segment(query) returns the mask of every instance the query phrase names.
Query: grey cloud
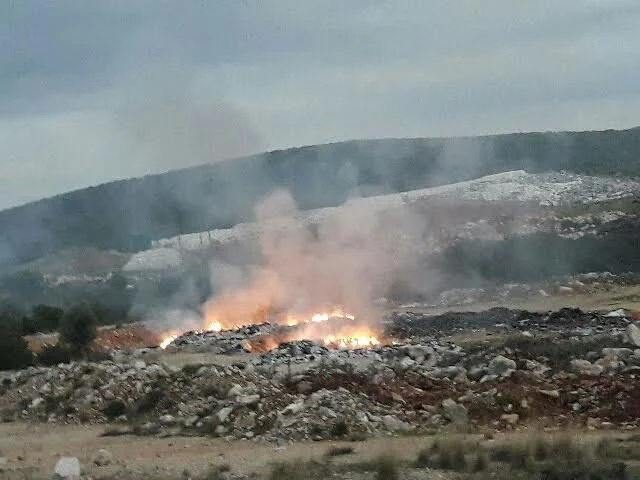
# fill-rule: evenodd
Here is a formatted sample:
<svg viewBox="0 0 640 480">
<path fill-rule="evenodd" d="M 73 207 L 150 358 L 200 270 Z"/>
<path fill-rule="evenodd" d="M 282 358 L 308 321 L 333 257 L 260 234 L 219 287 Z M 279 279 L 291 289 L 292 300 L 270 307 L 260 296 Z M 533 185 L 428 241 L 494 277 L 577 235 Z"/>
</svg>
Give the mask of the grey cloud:
<svg viewBox="0 0 640 480">
<path fill-rule="evenodd" d="M 339 0 L 311 1 L 286 0 L 199 2 L 181 3 L 151 0 L 90 2 L 25 0 L 0 4 L 0 167 L 5 177 L 0 184 L 0 208 L 71 188 L 238 155 L 253 151 L 363 137 L 462 135 L 534 129 L 567 129 L 625 127 L 639 117 L 640 101 L 638 87 L 640 44 L 640 3 L 631 0 L 515 2 L 504 0 L 444 2 Z"/>
</svg>

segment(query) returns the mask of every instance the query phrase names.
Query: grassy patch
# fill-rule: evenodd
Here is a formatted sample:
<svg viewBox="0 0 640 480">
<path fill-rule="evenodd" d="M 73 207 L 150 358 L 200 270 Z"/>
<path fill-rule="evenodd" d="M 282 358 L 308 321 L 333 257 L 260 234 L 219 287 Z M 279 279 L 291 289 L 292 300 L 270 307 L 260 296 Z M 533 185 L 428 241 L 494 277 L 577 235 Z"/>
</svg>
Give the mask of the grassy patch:
<svg viewBox="0 0 640 480">
<path fill-rule="evenodd" d="M 344 447 L 345 446 L 341 447 L 333 447 L 329 449 L 325 455 L 329 457 L 341 456 L 353 454 L 356 450 L 352 447 L 348 446 Z"/>
</svg>

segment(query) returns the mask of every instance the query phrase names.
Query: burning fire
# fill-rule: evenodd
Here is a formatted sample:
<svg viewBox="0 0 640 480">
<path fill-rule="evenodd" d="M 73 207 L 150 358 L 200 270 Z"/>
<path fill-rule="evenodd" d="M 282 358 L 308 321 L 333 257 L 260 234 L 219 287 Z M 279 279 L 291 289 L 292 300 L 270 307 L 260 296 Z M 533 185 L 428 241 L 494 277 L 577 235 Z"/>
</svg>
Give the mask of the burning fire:
<svg viewBox="0 0 640 480">
<path fill-rule="evenodd" d="M 172 333 L 167 334 L 161 338 L 161 340 L 158 346 L 162 349 L 166 349 L 168 345 L 172 343 L 174 340 L 178 338 L 179 334 L 177 333 L 172 332 Z"/>
<path fill-rule="evenodd" d="M 356 321 L 355 315 L 348 313 L 338 307 L 324 312 L 313 313 L 306 315 L 296 315 L 290 314 L 277 316 L 272 321 L 292 329 L 279 337 L 279 341 L 275 341 L 274 338 L 264 339 L 260 344 L 260 351 L 267 351 L 278 347 L 280 343 L 306 339 L 318 341 L 329 348 L 340 349 L 350 349 L 373 348 L 382 344 L 375 332 L 366 325 Z M 206 326 L 202 331 L 219 332 L 223 330 L 238 328 L 237 322 L 224 322 L 219 320 L 219 316 L 210 311 L 206 315 Z M 159 345 L 163 350 L 170 344 L 182 333 L 174 330 L 163 336 Z M 251 323 L 255 323 L 255 314 L 251 319 Z"/>
<path fill-rule="evenodd" d="M 323 341 L 325 346 L 334 347 L 341 349 L 347 349 L 370 348 L 375 347 L 380 345 L 380 341 L 374 336 L 370 336 L 366 334 L 361 335 L 355 334 L 354 336 L 342 337 L 336 337 L 332 335 L 326 337 Z"/>
<path fill-rule="evenodd" d="M 220 332 L 223 328 L 222 324 L 218 321 L 216 320 L 212 320 L 214 321 L 209 322 L 206 329 L 204 330 L 207 331 Z"/>
</svg>

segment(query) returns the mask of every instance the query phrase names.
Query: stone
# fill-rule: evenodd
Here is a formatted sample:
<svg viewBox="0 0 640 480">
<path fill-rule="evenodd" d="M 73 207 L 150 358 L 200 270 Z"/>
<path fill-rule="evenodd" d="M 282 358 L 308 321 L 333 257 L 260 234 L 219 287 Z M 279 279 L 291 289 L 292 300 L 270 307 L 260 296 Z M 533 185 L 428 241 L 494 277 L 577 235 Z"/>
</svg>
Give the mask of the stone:
<svg viewBox="0 0 640 480">
<path fill-rule="evenodd" d="M 146 364 L 145 362 L 141 360 L 136 360 L 138 361 L 134 362 L 134 368 L 138 370 L 143 370 L 146 368 Z"/>
<path fill-rule="evenodd" d="M 296 386 L 298 393 L 302 394 L 306 394 L 310 393 L 313 387 L 313 383 L 306 381 L 300 381 Z"/>
<path fill-rule="evenodd" d="M 255 415 L 243 415 L 236 418 L 234 422 L 234 427 L 241 429 L 254 429 L 256 422 Z"/>
<path fill-rule="evenodd" d="M 459 425 L 463 425 L 468 423 L 468 410 L 464 405 L 456 403 L 453 399 L 449 398 L 442 401 L 442 405 L 444 417 L 453 423 Z"/>
<path fill-rule="evenodd" d="M 545 390 L 541 389 L 537 391 L 543 395 L 552 398 L 556 398 L 556 399 L 560 397 L 560 393 L 557 389 L 551 390 Z"/>
<path fill-rule="evenodd" d="M 602 348 L 602 355 L 608 357 L 616 357 L 620 359 L 625 361 L 629 359 L 634 353 L 632 349 L 626 348 Z"/>
<path fill-rule="evenodd" d="M 159 421 L 161 425 L 166 426 L 171 426 L 175 424 L 176 424 L 176 420 L 174 416 L 167 414 L 159 417 Z"/>
<path fill-rule="evenodd" d="M 283 409 L 282 414 L 285 415 L 294 415 L 303 411 L 304 409 L 304 404 L 301 400 L 300 402 L 296 402 L 288 405 Z"/>
<path fill-rule="evenodd" d="M 401 359 L 399 363 L 400 367 L 405 370 L 411 367 L 416 364 L 416 361 L 411 358 L 407 356 Z"/>
<path fill-rule="evenodd" d="M 384 415 L 382 419 L 383 424 L 387 430 L 392 431 L 408 431 L 412 429 L 411 425 L 407 423 L 402 421 L 396 417 L 392 415 Z"/>
<path fill-rule="evenodd" d="M 628 341 L 636 347 L 640 347 L 640 328 L 637 324 L 633 323 L 627 326 L 626 332 Z"/>
<path fill-rule="evenodd" d="M 406 403 L 403 397 L 397 393 L 396 392 L 392 392 L 391 395 L 393 401 L 396 402 L 404 404 Z"/>
<path fill-rule="evenodd" d="M 599 428 L 601 424 L 601 422 L 599 418 L 592 417 L 588 417 L 586 421 L 586 425 L 587 429 L 591 430 L 595 430 Z"/>
<path fill-rule="evenodd" d="M 570 361 L 570 366 L 572 371 L 580 375 L 595 376 L 601 375 L 604 371 L 604 367 L 600 365 L 595 365 L 587 360 L 579 359 L 575 359 Z"/>
<path fill-rule="evenodd" d="M 233 398 L 242 394 L 243 390 L 241 386 L 237 384 L 234 384 L 229 390 L 227 393 L 227 398 Z"/>
<path fill-rule="evenodd" d="M 500 418 L 501 420 L 502 421 L 508 425 L 513 426 L 517 425 L 519 421 L 519 415 L 515 413 L 508 414 L 504 413 L 506 414 L 502 414 Z"/>
<path fill-rule="evenodd" d="M 113 461 L 112 454 L 108 450 L 104 449 L 99 449 L 93 457 L 92 461 L 95 465 L 100 467 L 110 465 Z"/>
<path fill-rule="evenodd" d="M 1 473 L 7 470 L 8 462 L 8 458 L 6 457 L 0 457 L 0 473 Z"/>
<path fill-rule="evenodd" d="M 509 376 L 516 368 L 516 362 L 510 359 L 500 355 L 493 358 L 489 363 L 488 370 L 489 374 L 494 375 L 505 377 Z"/>
<path fill-rule="evenodd" d="M 54 475 L 57 475 L 57 477 L 66 480 L 79 480 L 81 473 L 80 463 L 77 457 L 62 457 L 57 461 L 54 471 Z"/>
<path fill-rule="evenodd" d="M 228 419 L 234 408 L 229 406 L 230 407 L 224 407 L 217 412 L 216 416 L 217 416 L 220 423 L 225 423 Z"/>
<path fill-rule="evenodd" d="M 237 404 L 241 406 L 248 406 L 255 405 L 259 403 L 261 398 L 259 394 L 255 394 L 253 395 L 247 395 L 239 396 L 237 399 Z"/>
</svg>

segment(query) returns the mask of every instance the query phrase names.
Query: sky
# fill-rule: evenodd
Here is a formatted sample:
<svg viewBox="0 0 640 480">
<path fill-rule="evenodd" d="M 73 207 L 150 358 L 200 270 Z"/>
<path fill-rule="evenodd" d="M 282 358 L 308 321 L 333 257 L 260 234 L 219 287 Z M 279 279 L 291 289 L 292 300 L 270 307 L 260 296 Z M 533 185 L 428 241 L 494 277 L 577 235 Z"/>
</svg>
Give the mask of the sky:
<svg viewBox="0 0 640 480">
<path fill-rule="evenodd" d="M 629 0 L 514 1 L 510 0 L 218 0 L 214 1 L 112 0 L 6 0 L 0 3 L 0 209 L 78 188 L 270 150 L 359 138 L 453 136 L 529 131 L 625 128 L 640 124 L 640 2 Z"/>
</svg>

